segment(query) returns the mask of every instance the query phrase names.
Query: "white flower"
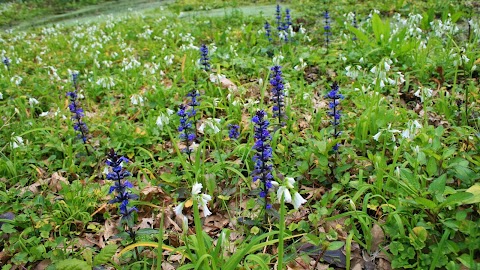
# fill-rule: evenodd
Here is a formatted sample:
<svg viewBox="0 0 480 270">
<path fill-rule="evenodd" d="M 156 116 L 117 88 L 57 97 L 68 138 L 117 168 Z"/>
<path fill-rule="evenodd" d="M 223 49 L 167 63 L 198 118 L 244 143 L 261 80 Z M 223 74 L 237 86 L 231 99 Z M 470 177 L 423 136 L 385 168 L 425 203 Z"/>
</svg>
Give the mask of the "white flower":
<svg viewBox="0 0 480 270">
<path fill-rule="evenodd" d="M 182 228 L 183 232 L 187 232 L 188 230 L 188 218 L 186 216 L 182 216 Z"/>
<path fill-rule="evenodd" d="M 375 141 L 378 141 L 380 136 L 381 136 L 382 131 L 380 131 L 374 135 L 373 138 Z"/>
<path fill-rule="evenodd" d="M 29 103 L 31 107 L 32 107 L 37 104 L 39 104 L 39 101 L 37 99 L 33 98 L 29 98 Z"/>
<path fill-rule="evenodd" d="M 0 99 L 3 99 L 3 95 L 0 91 Z"/>
<path fill-rule="evenodd" d="M 196 195 L 200 193 L 203 187 L 204 186 L 200 183 L 195 183 L 192 187 L 192 195 Z"/>
<path fill-rule="evenodd" d="M 182 213 L 184 206 L 185 202 L 181 202 L 179 205 L 174 208 L 174 212 L 177 216 L 182 215 Z"/>
<path fill-rule="evenodd" d="M 284 198 L 284 202 L 289 203 L 293 202 L 292 201 L 292 198 L 290 192 L 288 188 L 284 186 L 280 186 L 277 191 L 277 197 L 279 202 L 281 202 L 282 194 Z"/>
<path fill-rule="evenodd" d="M 291 177 L 286 177 L 285 179 L 287 180 L 286 185 L 289 189 L 293 189 L 294 187 L 295 179 Z"/>
<path fill-rule="evenodd" d="M 141 95 L 135 94 L 130 97 L 131 103 L 134 105 L 138 105 L 139 103 L 141 107 L 142 106 L 144 105 L 144 99 Z"/>
<path fill-rule="evenodd" d="M 202 207 L 203 212 L 205 217 L 211 215 L 212 213 L 208 208 L 207 203 L 212 199 L 210 195 L 205 194 L 201 194 L 199 203 L 201 204 L 198 206 Z"/>
<path fill-rule="evenodd" d="M 161 113 L 161 115 L 157 117 L 156 121 L 156 125 L 160 128 L 158 129 L 163 129 L 164 125 L 168 125 L 169 123 L 169 117 L 163 113 Z"/>
<path fill-rule="evenodd" d="M 13 75 L 15 76 L 12 76 L 11 81 L 12 82 L 16 84 L 16 85 L 20 85 L 22 83 L 23 79 L 23 78 L 17 75 Z"/>
<path fill-rule="evenodd" d="M 200 133 L 204 133 L 204 130 L 207 125 L 211 131 L 214 134 L 216 134 L 221 131 L 220 130 L 218 126 L 220 123 L 221 119 L 213 118 L 215 119 L 209 118 L 207 118 L 200 126 L 198 129 L 198 130 Z"/>
<path fill-rule="evenodd" d="M 167 110 L 166 110 L 168 115 L 170 116 L 171 115 L 174 113 L 175 113 L 175 111 L 167 108 Z"/>
<path fill-rule="evenodd" d="M 15 136 L 12 138 L 12 142 L 10 144 L 12 148 L 19 148 L 19 147 L 24 145 L 24 142 L 22 137 L 18 136 Z"/>
<path fill-rule="evenodd" d="M 293 201 L 292 203 L 295 209 L 297 209 L 303 204 L 307 202 L 298 192 L 295 192 L 293 196 Z"/>
<path fill-rule="evenodd" d="M 41 112 L 43 113 L 39 114 L 39 117 L 45 117 L 49 115 L 49 112 Z"/>
</svg>

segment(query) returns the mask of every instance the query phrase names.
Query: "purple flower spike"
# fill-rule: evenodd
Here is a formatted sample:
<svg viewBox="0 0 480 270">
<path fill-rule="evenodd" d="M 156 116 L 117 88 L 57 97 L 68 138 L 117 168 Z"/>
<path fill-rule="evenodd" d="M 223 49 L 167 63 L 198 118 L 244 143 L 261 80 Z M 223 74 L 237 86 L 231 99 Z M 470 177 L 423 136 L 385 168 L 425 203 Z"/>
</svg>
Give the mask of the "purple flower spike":
<svg viewBox="0 0 480 270">
<path fill-rule="evenodd" d="M 259 110 L 252 119 L 252 121 L 255 125 L 254 137 L 256 140 L 253 148 L 256 152 L 252 160 L 253 160 L 255 164 L 254 169 L 252 172 L 253 181 L 261 180 L 261 185 L 260 190 L 260 197 L 264 198 L 265 204 L 265 208 L 268 209 L 268 194 L 269 190 L 272 186 L 273 177 L 271 173 L 273 167 L 271 163 L 272 153 L 272 149 L 270 145 L 271 136 L 268 130 L 269 123 L 266 117 L 267 115 L 265 111 Z M 267 216 L 264 217 L 267 219 Z"/>
<path fill-rule="evenodd" d="M 273 117 L 278 118 L 278 124 L 280 128 L 286 124 L 283 121 L 285 117 L 285 97 L 284 84 L 282 76 L 281 66 L 275 66 L 271 68 L 272 72 L 270 76 L 270 82 L 272 90 L 272 102 L 274 103 L 273 110 Z"/>
</svg>

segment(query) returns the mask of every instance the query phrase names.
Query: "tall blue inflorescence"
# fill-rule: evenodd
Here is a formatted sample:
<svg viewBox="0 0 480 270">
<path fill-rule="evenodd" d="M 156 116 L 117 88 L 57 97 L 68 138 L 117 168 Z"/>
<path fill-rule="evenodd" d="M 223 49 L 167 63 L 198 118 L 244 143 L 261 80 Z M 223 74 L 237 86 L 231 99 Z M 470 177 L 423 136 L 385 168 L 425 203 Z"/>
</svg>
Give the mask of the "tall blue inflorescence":
<svg viewBox="0 0 480 270">
<path fill-rule="evenodd" d="M 109 194 L 115 191 L 115 197 L 108 202 L 111 204 L 119 203 L 119 210 L 122 217 L 122 221 L 125 221 L 131 228 L 133 224 L 133 212 L 138 211 L 136 207 L 128 207 L 130 200 L 138 199 L 138 195 L 133 194 L 127 189 L 133 188 L 133 184 L 124 178 L 131 176 L 130 172 L 123 168 L 123 163 L 127 163 L 130 161 L 128 159 L 122 156 L 117 155 L 113 149 L 110 149 L 107 158 L 106 164 L 110 167 L 109 171 L 106 176 L 107 180 L 114 181 L 114 184 L 110 187 Z"/>
<path fill-rule="evenodd" d="M 239 130 L 239 125 L 234 124 L 230 124 L 228 125 L 229 129 L 229 138 L 233 140 L 234 140 L 238 139 L 240 135 Z"/>
<path fill-rule="evenodd" d="M 193 131 L 193 126 L 190 120 L 189 119 L 189 112 L 187 112 L 186 106 L 182 104 L 182 105 L 179 106 L 179 110 L 177 114 L 180 118 L 180 126 L 179 124 L 178 130 L 180 133 L 180 137 L 185 143 L 185 148 L 182 150 L 189 155 L 189 158 L 193 150 L 192 150 L 191 146 L 196 137 L 195 133 Z"/>
<path fill-rule="evenodd" d="M 272 175 L 272 166 L 271 162 L 272 154 L 272 149 L 270 145 L 271 136 L 268 130 L 269 123 L 266 117 L 267 115 L 265 111 L 259 110 L 252 119 L 252 121 L 255 125 L 254 137 L 256 140 L 253 148 L 256 152 L 253 158 L 255 164 L 253 172 L 252 170 L 253 181 L 261 180 L 260 197 L 265 199 L 265 208 L 267 209 L 271 208 L 268 198 L 268 192 L 272 185 L 273 176 Z M 267 217 L 265 214 L 265 220 Z"/>
<path fill-rule="evenodd" d="M 352 24 L 354 28 L 358 29 L 357 18 L 356 12 L 354 12 L 353 15 L 353 20 Z M 353 35 L 352 40 L 357 40 L 357 39 L 356 35 Z"/>
<path fill-rule="evenodd" d="M 272 42 L 271 31 L 271 27 L 269 23 L 267 22 L 265 22 L 264 27 L 265 30 L 265 34 L 269 42 Z"/>
<path fill-rule="evenodd" d="M 289 29 L 292 24 L 291 20 L 290 9 L 287 8 L 285 12 L 285 20 L 283 24 L 283 28 L 284 34 L 283 32 L 284 37 L 284 41 L 287 42 L 289 41 L 289 33 L 290 33 Z"/>
<path fill-rule="evenodd" d="M 274 103 L 272 111 L 273 111 L 273 117 L 278 118 L 278 124 L 280 127 L 286 125 L 283 121 L 285 117 L 285 96 L 284 85 L 282 75 L 281 66 L 273 66 L 271 69 L 270 79 L 270 83 L 272 88 L 272 102 Z"/>
<path fill-rule="evenodd" d="M 78 86 L 77 83 L 78 73 L 72 73 L 72 82 L 75 90 L 66 94 L 70 101 L 69 109 L 73 115 L 71 119 L 75 122 L 73 126 L 75 131 L 79 132 L 78 136 L 86 145 L 87 139 L 88 129 L 87 125 L 83 122 L 84 110 L 80 106 L 78 100 L 78 95 L 77 90 Z M 86 147 L 87 152 L 88 154 L 88 150 Z"/>
<path fill-rule="evenodd" d="M 291 18 L 290 9 L 287 8 L 285 12 L 285 26 L 284 30 L 288 30 L 291 25 L 292 25 Z"/>
<path fill-rule="evenodd" d="M 332 35 L 331 31 L 330 20 L 330 15 L 328 11 L 329 10 L 326 10 L 323 15 L 324 15 L 324 20 L 325 18 L 324 25 L 324 29 L 325 41 L 327 52 L 328 53 L 329 46 L 330 40 L 330 36 Z"/>
<path fill-rule="evenodd" d="M 282 19 L 281 12 L 281 8 L 279 4 L 277 4 L 276 9 L 275 18 L 276 16 L 277 29 L 279 36 L 280 34 L 283 29 L 282 23 L 281 20 Z"/>
<path fill-rule="evenodd" d="M 201 65 L 203 70 L 205 71 L 209 71 L 210 70 L 210 66 L 208 54 L 208 47 L 204 44 L 202 44 L 200 48 L 200 52 L 201 56 L 200 61 L 200 65 Z"/>
<path fill-rule="evenodd" d="M 329 111 L 328 115 L 332 117 L 332 121 L 331 122 L 334 128 L 334 130 L 333 135 L 335 139 L 337 139 L 341 133 L 338 129 L 339 123 L 340 123 L 341 113 L 340 109 L 338 107 L 340 102 L 341 101 L 339 100 L 344 98 L 342 94 L 339 93 L 339 87 L 337 83 L 338 82 L 334 82 L 331 89 L 327 95 L 325 96 L 331 100 L 329 104 L 330 111 Z M 339 146 L 338 142 L 333 148 L 333 149 L 337 153 Z"/>
</svg>

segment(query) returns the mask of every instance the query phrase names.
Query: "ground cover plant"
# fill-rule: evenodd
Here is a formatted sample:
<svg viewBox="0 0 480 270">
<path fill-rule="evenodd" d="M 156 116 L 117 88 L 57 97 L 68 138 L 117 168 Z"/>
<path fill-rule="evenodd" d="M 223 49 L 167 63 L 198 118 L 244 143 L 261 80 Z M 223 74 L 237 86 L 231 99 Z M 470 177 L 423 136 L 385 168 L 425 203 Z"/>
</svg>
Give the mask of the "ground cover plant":
<svg viewBox="0 0 480 270">
<path fill-rule="evenodd" d="M 284 3 L 264 3 L 260 6 L 237 4 L 232 8 L 216 10 L 223 2 L 178 1 L 153 10 L 106 17 L 86 23 L 48 25 L 26 30 L 11 29 L 1 34 L 0 103 L 0 269 L 16 269 L 477 269 L 480 265 L 480 174 L 480 116 L 478 75 L 480 30 L 478 3 L 450 1 L 370 1 L 353 6 L 352 1 Z"/>
</svg>

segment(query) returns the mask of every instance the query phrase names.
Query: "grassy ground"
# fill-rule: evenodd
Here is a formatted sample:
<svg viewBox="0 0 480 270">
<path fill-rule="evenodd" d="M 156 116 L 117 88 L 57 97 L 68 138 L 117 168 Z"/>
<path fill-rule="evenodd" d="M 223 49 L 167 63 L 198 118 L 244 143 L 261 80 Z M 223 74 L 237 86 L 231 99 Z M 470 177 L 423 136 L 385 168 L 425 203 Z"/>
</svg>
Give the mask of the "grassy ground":
<svg viewBox="0 0 480 270">
<path fill-rule="evenodd" d="M 475 1 L 363 1 L 343 0 L 330 3 L 311 1 L 281 5 L 280 22 L 287 22 L 286 7 L 290 7 L 292 28 L 278 31 L 275 2 L 174 1 L 118 1 L 85 7 L 57 16 L 47 16 L 35 25 L 30 18 L 1 35 L 0 108 L 0 269 L 226 269 L 475 269 L 480 267 L 480 207 L 480 115 L 479 66 L 480 22 L 475 13 Z M 231 125 L 238 125 L 238 138 L 231 138 Z M 266 36 L 265 21 L 271 23 L 271 40 Z M 259 124 L 263 109 L 270 124 Z M 271 164 L 274 183 L 267 189 Z M 201 55 L 202 44 L 209 52 Z"/>
</svg>

